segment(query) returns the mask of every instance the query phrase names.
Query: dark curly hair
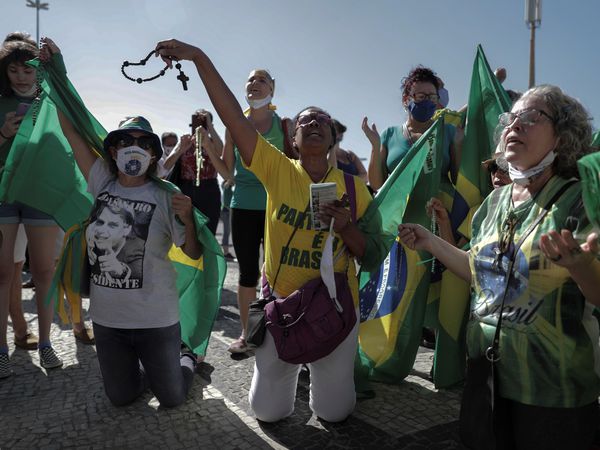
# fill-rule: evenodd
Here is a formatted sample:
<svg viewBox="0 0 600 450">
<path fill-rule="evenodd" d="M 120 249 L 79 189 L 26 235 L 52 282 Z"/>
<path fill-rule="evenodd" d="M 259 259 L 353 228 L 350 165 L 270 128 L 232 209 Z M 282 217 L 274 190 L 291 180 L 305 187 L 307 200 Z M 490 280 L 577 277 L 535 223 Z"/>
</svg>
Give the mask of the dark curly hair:
<svg viewBox="0 0 600 450">
<path fill-rule="evenodd" d="M 434 71 L 421 65 L 419 65 L 412 69 L 406 77 L 402 79 L 402 101 L 404 102 L 410 95 L 411 90 L 414 84 L 418 82 L 427 82 L 433 84 L 438 91 L 440 87 L 440 82 Z"/>
<path fill-rule="evenodd" d="M 37 57 L 39 55 L 39 51 L 34 40 L 27 33 L 19 32 L 14 32 L 7 35 L 0 49 L 0 96 L 7 97 L 14 95 L 10 85 L 7 72 L 9 64 L 14 63 L 23 64 L 27 61 Z"/>
</svg>

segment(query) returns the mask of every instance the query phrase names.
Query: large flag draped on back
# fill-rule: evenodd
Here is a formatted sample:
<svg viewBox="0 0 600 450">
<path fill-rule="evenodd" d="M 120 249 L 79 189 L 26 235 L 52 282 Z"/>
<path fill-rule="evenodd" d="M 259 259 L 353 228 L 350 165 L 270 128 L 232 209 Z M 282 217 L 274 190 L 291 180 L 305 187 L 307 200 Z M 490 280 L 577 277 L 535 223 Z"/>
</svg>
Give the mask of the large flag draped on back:
<svg viewBox="0 0 600 450">
<path fill-rule="evenodd" d="M 478 46 L 473 67 L 467 112 L 466 125 L 459 170 L 451 215 L 453 230 L 471 228 L 462 224 L 471 217 L 471 210 L 476 209 L 491 190 L 489 175 L 481 167 L 481 162 L 491 157 L 495 149 L 495 133 L 498 123 L 499 114 L 508 111 L 511 105 L 510 99 L 491 69 L 481 46 Z M 463 379 L 465 367 L 465 354 L 464 325 L 467 317 L 470 291 L 467 283 L 457 277 L 449 271 L 445 270 L 442 275 L 439 301 L 436 346 L 433 375 L 436 387 L 448 387 Z"/>
<path fill-rule="evenodd" d="M 410 251 L 396 240 L 390 239 L 388 243 L 389 254 L 376 273 L 361 272 L 359 346 L 356 370 L 357 391 L 365 391 L 367 379 L 390 382 L 398 382 L 406 377 L 413 365 L 419 345 L 429 283 L 430 264 L 429 253 Z M 378 214 L 381 218 L 383 232 L 396 237 L 398 224 L 402 222 L 419 223 L 429 228 L 431 219 L 427 217 L 424 206 L 429 199 L 438 193 L 443 152 L 443 119 L 438 119 L 430 128 L 412 147 L 405 157 L 392 173 L 361 220 L 367 223 L 371 214 Z"/>
<path fill-rule="evenodd" d="M 21 191 L 21 186 L 43 185 L 40 190 L 46 203 L 58 206 L 46 210 L 64 227 L 69 229 L 65 237 L 65 245 L 55 275 L 48 299 L 55 298 L 62 318 L 67 319 L 62 296 L 66 294 L 75 321 L 79 319 L 79 297 L 81 292 L 86 244 L 84 234 L 84 220 L 90 212 L 91 200 L 86 193 L 86 185 L 76 167 L 71 150 L 62 133 L 56 112 L 60 110 L 67 116 L 90 147 L 101 154 L 106 131 L 85 107 L 77 92 L 66 77 L 66 72 L 58 70 L 52 65 L 42 65 L 36 60 L 29 63 L 37 67 L 43 92 L 39 101 L 30 108 L 32 115 L 37 114 L 36 121 L 27 116 L 27 125 L 13 143 L 7 163 L 11 170 L 3 175 L 2 186 L 15 197 L 6 196 L 36 206 L 27 194 Z M 197 237 L 204 250 L 200 260 L 192 260 L 186 257 L 180 249 L 172 248 L 169 254 L 177 273 L 177 286 L 179 295 L 182 340 L 197 353 L 204 354 L 220 302 L 220 296 L 226 270 L 226 265 L 220 246 L 206 225 L 208 219 L 195 209 L 194 214 Z M 63 175 L 43 192 L 48 173 L 55 175 L 57 170 Z M 174 185 L 163 180 L 155 179 L 160 187 L 171 192 L 179 191 Z M 31 173 L 40 174 L 40 178 L 31 183 Z M 52 144 L 51 151 L 45 147 L 46 142 Z M 75 174 L 76 183 L 67 174 Z"/>
</svg>

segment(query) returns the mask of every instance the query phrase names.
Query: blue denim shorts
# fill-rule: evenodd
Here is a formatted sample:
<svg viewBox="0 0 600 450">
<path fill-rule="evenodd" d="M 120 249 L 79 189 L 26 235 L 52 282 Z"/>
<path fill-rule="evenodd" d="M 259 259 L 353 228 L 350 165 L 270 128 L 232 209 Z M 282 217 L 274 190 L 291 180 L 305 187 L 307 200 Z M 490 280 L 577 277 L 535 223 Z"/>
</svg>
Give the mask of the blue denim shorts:
<svg viewBox="0 0 600 450">
<path fill-rule="evenodd" d="M 0 203 L 0 224 L 15 224 L 22 223 L 26 225 L 37 226 L 53 226 L 57 224 L 51 216 L 36 209 L 18 202 L 12 203 Z"/>
</svg>

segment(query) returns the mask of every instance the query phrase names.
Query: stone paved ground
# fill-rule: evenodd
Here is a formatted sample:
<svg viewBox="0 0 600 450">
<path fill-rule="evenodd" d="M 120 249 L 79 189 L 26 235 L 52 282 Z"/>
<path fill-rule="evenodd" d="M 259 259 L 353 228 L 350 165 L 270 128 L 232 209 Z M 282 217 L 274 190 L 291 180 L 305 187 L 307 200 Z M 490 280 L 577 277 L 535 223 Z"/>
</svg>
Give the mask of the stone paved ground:
<svg viewBox="0 0 600 450">
<path fill-rule="evenodd" d="M 158 407 L 156 399 L 149 393 L 130 406 L 118 408 L 112 406 L 104 394 L 94 347 L 76 343 L 69 327 L 53 324 L 52 337 L 55 347 L 64 360 L 64 368 L 48 371 L 40 367 L 37 352 L 17 351 L 12 344 L 12 329 L 9 324 L 10 353 L 15 375 L 0 382 L 0 449 L 65 448 L 214 448 L 222 449 L 281 448 L 315 449 L 330 448 L 459 449 L 457 430 L 460 389 L 437 391 L 427 379 L 433 352 L 424 349 L 420 352 L 412 374 L 400 385 L 375 384 L 376 398 L 359 401 L 353 415 L 343 424 L 324 424 L 312 416 L 308 404 L 308 377 L 305 371 L 301 373 L 294 416 L 277 424 L 261 424 L 254 419 L 248 405 L 247 396 L 253 368 L 253 356 L 233 359 L 225 349 L 239 335 L 238 316 L 235 297 L 237 265 L 230 262 L 222 303 L 205 362 L 201 364 L 186 405 L 171 410 Z M 23 290 L 26 316 L 33 330 L 37 328 L 32 290 Z"/>
</svg>

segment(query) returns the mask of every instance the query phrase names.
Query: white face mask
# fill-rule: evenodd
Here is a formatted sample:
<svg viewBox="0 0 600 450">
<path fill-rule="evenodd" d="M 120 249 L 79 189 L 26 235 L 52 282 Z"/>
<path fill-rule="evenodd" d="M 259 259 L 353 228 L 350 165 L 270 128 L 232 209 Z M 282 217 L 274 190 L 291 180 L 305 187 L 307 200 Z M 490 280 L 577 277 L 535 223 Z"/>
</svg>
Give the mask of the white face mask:
<svg viewBox="0 0 600 450">
<path fill-rule="evenodd" d="M 340 313 L 342 310 L 341 304 L 337 301 L 337 291 L 335 281 L 334 269 L 333 250 L 334 233 L 333 230 L 334 219 L 332 218 L 328 235 L 323 249 L 320 268 L 321 277 L 328 290 L 330 297 L 334 300 L 336 308 Z"/>
<path fill-rule="evenodd" d="M 11 88 L 15 94 L 21 97 L 28 98 L 34 97 L 37 91 L 37 86 L 35 82 L 27 91 L 21 91 L 11 86 Z"/>
<path fill-rule="evenodd" d="M 530 168 L 523 171 L 520 170 L 511 165 L 510 162 L 508 164 L 509 174 L 512 181 L 517 184 L 524 186 L 526 186 L 530 184 L 532 178 L 539 174 L 547 167 L 552 164 L 557 154 L 552 150 L 536 165 Z"/>
<path fill-rule="evenodd" d="M 249 106 L 253 109 L 258 109 L 267 105 L 270 103 L 273 97 L 272 95 L 269 95 L 262 99 L 251 99 L 246 96 L 246 100 Z"/>
<path fill-rule="evenodd" d="M 163 146 L 163 148 L 165 156 L 167 156 L 172 152 L 175 147 L 173 146 Z"/>
<path fill-rule="evenodd" d="M 137 176 L 144 175 L 148 169 L 152 158 L 148 152 L 137 146 L 132 146 L 124 148 L 117 151 L 117 156 L 116 163 L 119 170 L 122 173 L 129 176 Z"/>
</svg>

